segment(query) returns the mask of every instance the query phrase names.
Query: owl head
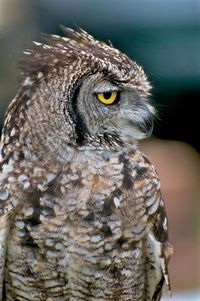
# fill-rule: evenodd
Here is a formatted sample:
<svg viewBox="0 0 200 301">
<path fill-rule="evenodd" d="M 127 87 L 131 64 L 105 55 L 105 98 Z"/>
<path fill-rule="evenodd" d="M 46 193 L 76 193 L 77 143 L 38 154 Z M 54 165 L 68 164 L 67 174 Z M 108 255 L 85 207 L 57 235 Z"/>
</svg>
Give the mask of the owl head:
<svg viewBox="0 0 200 301">
<path fill-rule="evenodd" d="M 29 137 L 32 147 L 49 150 L 55 153 L 65 152 L 65 146 L 88 146 L 98 148 L 118 149 L 126 147 L 135 149 L 137 141 L 149 135 L 152 130 L 154 110 L 148 99 L 150 86 L 143 69 L 118 50 L 109 45 L 98 41 L 83 30 L 75 31 L 62 26 L 65 37 L 50 35 L 42 35 L 43 43 L 33 42 L 19 57 L 19 65 L 22 70 L 22 87 L 10 106 L 7 113 L 7 129 L 9 133 L 9 114 L 15 121 L 15 132 L 23 132 L 22 127 L 27 134 L 20 140 Z"/>
</svg>

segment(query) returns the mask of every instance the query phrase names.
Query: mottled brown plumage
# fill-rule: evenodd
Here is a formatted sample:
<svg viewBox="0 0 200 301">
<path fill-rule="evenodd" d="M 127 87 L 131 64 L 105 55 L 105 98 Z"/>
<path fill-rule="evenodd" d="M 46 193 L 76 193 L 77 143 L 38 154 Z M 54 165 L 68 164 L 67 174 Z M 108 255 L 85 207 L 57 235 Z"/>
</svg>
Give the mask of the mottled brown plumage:
<svg viewBox="0 0 200 301">
<path fill-rule="evenodd" d="M 106 301 L 111 300 L 119 301 L 160 300 L 162 290 L 165 284 L 169 287 L 167 263 L 171 253 L 171 247 L 168 242 L 167 220 L 160 189 L 159 179 L 155 170 L 150 162 L 137 148 L 137 141 L 148 135 L 152 128 L 153 109 L 148 100 L 150 86 L 141 67 L 119 51 L 95 39 L 82 30 L 78 32 L 62 27 L 66 37 L 44 35 L 46 44 L 33 42 L 19 58 L 19 64 L 22 69 L 22 86 L 16 97 L 11 103 L 7 111 L 1 140 L 0 209 L 0 300 L 69 301 Z M 113 99 L 112 103 L 105 104 Z"/>
</svg>

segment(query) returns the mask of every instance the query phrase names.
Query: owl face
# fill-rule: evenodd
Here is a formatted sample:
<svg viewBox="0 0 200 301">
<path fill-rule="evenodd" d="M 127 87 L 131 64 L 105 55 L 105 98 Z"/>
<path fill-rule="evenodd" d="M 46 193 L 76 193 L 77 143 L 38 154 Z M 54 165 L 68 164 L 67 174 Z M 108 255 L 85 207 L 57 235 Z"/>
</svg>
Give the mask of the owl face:
<svg viewBox="0 0 200 301">
<path fill-rule="evenodd" d="M 150 135 L 153 127 L 153 108 L 149 103 L 147 97 L 130 85 L 127 85 L 121 81 L 113 80 L 112 76 L 107 76 L 102 73 L 96 73 L 81 80 L 75 88 L 72 99 L 71 111 L 71 115 L 78 131 L 81 132 L 84 137 L 89 140 L 98 138 L 102 140 L 105 139 L 111 144 L 115 140 L 124 145 L 133 145 L 137 139 L 141 139 Z"/>
</svg>

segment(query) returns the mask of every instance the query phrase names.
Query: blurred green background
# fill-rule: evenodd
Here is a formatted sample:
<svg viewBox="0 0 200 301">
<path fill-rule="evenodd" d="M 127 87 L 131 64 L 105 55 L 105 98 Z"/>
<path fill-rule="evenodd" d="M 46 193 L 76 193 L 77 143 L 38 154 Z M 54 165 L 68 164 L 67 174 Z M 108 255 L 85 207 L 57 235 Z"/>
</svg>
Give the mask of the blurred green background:
<svg viewBox="0 0 200 301">
<path fill-rule="evenodd" d="M 73 28 L 81 27 L 97 38 L 106 41 L 110 40 L 114 46 L 127 54 L 135 61 L 143 66 L 153 87 L 151 98 L 158 111 L 158 116 L 153 133 L 155 138 L 144 142 L 141 147 L 152 159 L 161 177 L 162 189 L 168 211 L 170 226 L 170 238 L 176 250 L 170 265 L 170 270 L 173 290 L 195 290 L 200 288 L 200 242 L 199 237 L 200 219 L 200 159 L 199 154 L 200 148 L 199 125 L 200 115 L 199 111 L 200 95 L 200 0 L 86 0 L 0 0 L 0 127 L 2 126 L 4 112 L 8 104 L 15 95 L 19 87 L 17 78 L 20 71 L 16 68 L 16 54 L 24 48 L 24 43 L 40 39 L 40 32 L 60 34 L 59 23 Z M 187 300 L 200 300 L 200 296 L 194 299 Z"/>
</svg>

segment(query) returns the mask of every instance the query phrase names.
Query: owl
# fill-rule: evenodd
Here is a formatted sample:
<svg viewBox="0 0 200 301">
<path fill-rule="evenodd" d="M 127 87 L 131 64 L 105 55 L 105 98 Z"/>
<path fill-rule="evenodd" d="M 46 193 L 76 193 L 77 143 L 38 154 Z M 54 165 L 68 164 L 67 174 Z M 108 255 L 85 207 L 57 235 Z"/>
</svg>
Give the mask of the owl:
<svg viewBox="0 0 200 301">
<path fill-rule="evenodd" d="M 1 140 L 0 161 L 0 300 L 41 301 L 139 301 L 160 300 L 164 286 L 170 287 L 167 267 L 172 248 L 168 241 L 166 212 L 160 190 L 160 182 L 154 167 L 146 156 L 137 149 L 137 141 L 151 135 L 155 111 L 149 101 L 150 85 L 142 68 L 115 48 L 97 40 L 81 29 L 76 31 L 62 27 L 65 36 L 43 35 L 43 43 L 33 42 L 19 57 L 19 66 L 21 70 L 21 88 L 7 110 Z"/>
</svg>

